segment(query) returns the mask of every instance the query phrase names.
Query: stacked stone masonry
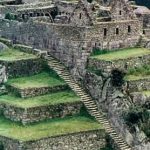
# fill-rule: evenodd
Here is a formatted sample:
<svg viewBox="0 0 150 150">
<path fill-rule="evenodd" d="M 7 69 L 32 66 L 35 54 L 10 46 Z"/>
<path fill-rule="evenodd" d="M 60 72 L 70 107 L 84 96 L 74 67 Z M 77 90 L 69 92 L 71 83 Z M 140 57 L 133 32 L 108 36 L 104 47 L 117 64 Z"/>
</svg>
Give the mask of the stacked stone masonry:
<svg viewBox="0 0 150 150">
<path fill-rule="evenodd" d="M 38 140 L 29 141 L 25 142 L 15 140 L 3 137 L 2 135 L 0 138 L 0 142 L 1 140 L 6 150 L 31 150 L 35 149 L 42 150 L 46 148 L 47 149 L 54 150 L 59 149 L 64 150 L 68 149 L 69 150 L 84 150 L 82 149 L 90 150 L 94 150 L 105 147 L 106 143 L 105 137 L 106 135 L 104 131 L 105 130 L 98 130 L 94 131 L 91 131 L 83 132 L 72 134 L 65 135 L 53 137 L 45 138 Z"/>
<path fill-rule="evenodd" d="M 20 96 L 22 98 L 26 98 L 38 96 L 54 92 L 65 90 L 68 88 L 68 85 L 64 84 L 63 85 L 59 85 L 52 87 L 47 87 L 49 86 L 45 87 L 41 87 L 29 88 L 23 88 L 23 89 L 10 85 L 6 85 L 8 89 L 8 91 L 12 92 L 18 96 Z"/>
<path fill-rule="evenodd" d="M 6 66 L 6 71 L 8 75 L 9 78 L 19 77 L 31 75 L 37 74 L 41 72 L 43 70 L 43 66 L 41 65 L 43 65 L 42 60 L 41 60 L 38 58 L 34 58 L 32 59 L 21 60 L 13 61 L 0 61 L 1 64 L 5 66 Z"/>
<path fill-rule="evenodd" d="M 94 67 L 96 69 L 101 69 L 103 71 L 107 72 L 111 72 L 112 70 L 117 68 L 118 69 L 127 71 L 127 70 L 131 68 L 142 67 L 142 66 L 150 64 L 150 55 L 142 55 L 144 56 L 134 57 L 133 57 L 125 59 L 121 59 L 110 61 L 101 60 L 90 58 L 89 58 L 88 62 L 88 66 L 92 68 Z"/>
<path fill-rule="evenodd" d="M 25 125 L 30 123 L 42 121 L 48 119 L 59 118 L 63 118 L 67 116 L 72 116 L 80 113 L 81 109 L 83 106 L 84 105 L 80 102 L 75 102 L 71 103 L 65 103 L 53 105 L 47 104 L 49 105 L 38 106 L 26 108 L 24 108 L 12 105 L 6 104 L 1 104 L 0 107 L 2 114 L 7 118 L 11 120 L 16 122 L 20 122 Z"/>
</svg>

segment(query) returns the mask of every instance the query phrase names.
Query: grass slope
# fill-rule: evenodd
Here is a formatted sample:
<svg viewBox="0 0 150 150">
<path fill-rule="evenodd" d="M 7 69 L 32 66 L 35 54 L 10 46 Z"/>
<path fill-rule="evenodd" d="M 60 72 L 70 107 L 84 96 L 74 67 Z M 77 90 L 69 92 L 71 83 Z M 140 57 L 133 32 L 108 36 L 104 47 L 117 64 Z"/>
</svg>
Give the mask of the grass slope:
<svg viewBox="0 0 150 150">
<path fill-rule="evenodd" d="M 150 54 L 150 51 L 148 49 L 142 48 L 132 48 L 128 49 L 124 49 L 116 51 L 105 53 L 107 54 L 103 54 L 92 56 L 90 57 L 93 58 L 100 60 L 112 61 L 121 59 L 125 59 L 135 57 L 146 55 Z"/>
<path fill-rule="evenodd" d="M 129 69 L 126 76 L 125 75 L 125 80 L 131 81 L 132 80 L 148 79 L 150 79 L 150 66 L 146 65 L 145 66 L 138 68 L 133 68 Z"/>
<path fill-rule="evenodd" d="M 43 138 L 45 137 L 54 136 L 70 133 L 85 131 L 98 129 L 102 129 L 102 126 L 98 123 L 91 119 L 87 117 L 81 116 L 76 116 L 74 117 L 70 117 L 62 119 L 55 119 L 42 122 L 39 122 L 41 123 L 25 126 L 23 126 L 17 123 L 13 123 L 10 121 L 2 117 L 0 117 L 0 135 L 12 138 L 17 139 L 24 141 L 26 141 Z"/>
<path fill-rule="evenodd" d="M 62 80 L 57 78 L 50 74 L 46 72 L 42 72 L 42 73 L 35 75 L 27 77 L 24 77 L 16 78 L 8 80 L 7 84 L 17 87 L 21 89 L 28 88 L 43 87 L 51 87 L 59 85 L 62 85 L 66 83 Z"/>
<path fill-rule="evenodd" d="M 35 55 L 26 53 L 24 52 L 22 52 L 18 50 L 14 49 L 8 49 L 6 50 L 5 50 L 1 52 L 0 53 L 0 60 L 5 61 L 13 61 L 20 60 L 25 59 L 23 60 L 28 59 L 32 59 L 37 58 Z"/>
<path fill-rule="evenodd" d="M 41 96 L 34 97 L 32 98 L 28 98 L 24 100 L 21 98 L 15 96 L 11 94 L 5 95 L 0 96 L 0 104 L 2 103 L 12 105 L 23 108 L 27 108 L 39 106 L 52 105 L 63 103 L 71 103 L 75 102 L 80 101 L 80 98 L 78 97 L 72 92 L 68 90 L 69 91 L 65 91 L 54 93 Z"/>
</svg>

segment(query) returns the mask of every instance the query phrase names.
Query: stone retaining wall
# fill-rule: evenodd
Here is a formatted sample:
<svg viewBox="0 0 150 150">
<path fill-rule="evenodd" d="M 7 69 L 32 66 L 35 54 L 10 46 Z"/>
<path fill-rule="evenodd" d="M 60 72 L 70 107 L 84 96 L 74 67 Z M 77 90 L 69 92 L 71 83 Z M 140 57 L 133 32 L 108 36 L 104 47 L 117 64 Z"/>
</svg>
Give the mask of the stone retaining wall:
<svg viewBox="0 0 150 150">
<path fill-rule="evenodd" d="M 64 84 L 51 87 L 43 87 L 27 88 L 23 88 L 25 89 L 18 88 L 14 86 L 9 85 L 7 84 L 8 91 L 12 92 L 18 96 L 20 96 L 22 98 L 26 98 L 38 96 L 46 94 L 60 91 L 65 90 L 68 88 L 68 85 Z"/>
<path fill-rule="evenodd" d="M 134 92 L 139 91 L 150 90 L 150 78 L 146 79 L 142 79 L 130 81 L 127 81 L 127 87 L 129 92 Z"/>
<path fill-rule="evenodd" d="M 0 142 L 1 140 L 5 148 L 5 150 L 44 150 L 48 149 L 49 150 L 84 150 L 82 149 L 91 150 L 98 150 L 106 146 L 105 133 L 106 132 L 102 129 L 98 129 L 100 130 L 88 131 L 77 133 L 73 133 L 71 134 L 58 136 L 54 137 L 44 138 L 42 139 L 25 142 L 20 142 L 16 140 L 14 140 L 1 136 L 0 137 Z"/>
<path fill-rule="evenodd" d="M 43 69 L 43 62 L 42 60 L 38 58 L 35 58 L 33 59 L 18 60 L 16 61 L 0 61 L 0 64 L 4 65 L 5 67 L 6 65 L 6 71 L 8 75 L 9 78 L 12 78 L 19 77 L 32 75 L 40 73 Z"/>
<path fill-rule="evenodd" d="M 124 59 L 124 60 L 122 59 L 110 61 L 100 60 L 93 58 L 89 58 L 88 65 L 88 67 L 92 68 L 94 67 L 96 69 L 100 69 L 105 72 L 110 72 L 114 69 L 116 68 L 122 70 L 128 70 L 129 68 L 140 67 L 147 64 L 147 65 L 150 64 L 150 55 L 143 55 L 145 56 L 141 56 L 132 58 Z"/>
<path fill-rule="evenodd" d="M 63 118 L 67 116 L 71 116 L 77 114 L 79 114 L 83 105 L 79 100 L 78 102 L 66 103 L 64 103 L 53 105 L 37 106 L 29 108 L 23 108 L 7 104 L 1 104 L 0 107 L 1 110 L 3 115 L 7 118 L 11 120 L 16 122 L 20 122 L 25 125 L 30 123 L 42 121 L 46 119 L 59 118 Z"/>
</svg>

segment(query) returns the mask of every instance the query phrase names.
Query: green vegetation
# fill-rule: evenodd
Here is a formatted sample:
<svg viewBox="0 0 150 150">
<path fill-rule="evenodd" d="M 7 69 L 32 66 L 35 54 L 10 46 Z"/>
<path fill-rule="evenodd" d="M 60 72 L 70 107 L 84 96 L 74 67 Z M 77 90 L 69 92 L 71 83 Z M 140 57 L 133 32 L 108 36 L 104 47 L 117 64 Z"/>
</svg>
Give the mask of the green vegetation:
<svg viewBox="0 0 150 150">
<path fill-rule="evenodd" d="M 105 50 L 101 50 L 97 48 L 93 48 L 93 50 L 91 54 L 91 56 L 100 55 L 109 53 L 109 51 Z"/>
<path fill-rule="evenodd" d="M 112 73 L 112 85 L 116 87 L 119 87 L 123 85 L 124 83 L 124 79 L 125 73 L 122 71 L 115 69 L 116 70 L 112 70 L 111 75 Z"/>
<path fill-rule="evenodd" d="M 97 69 L 94 67 L 88 67 L 87 70 L 88 71 L 93 73 L 97 75 L 98 76 L 102 76 L 102 70 L 101 69 Z"/>
<path fill-rule="evenodd" d="M 7 84 L 14 86 L 21 89 L 27 88 L 42 87 L 51 87 L 59 85 L 63 85 L 66 83 L 62 80 L 57 78 L 56 77 L 53 73 L 54 72 L 50 73 L 52 72 L 47 73 L 49 72 L 42 72 L 42 73 L 35 75 L 27 77 L 24 77 L 16 78 L 8 80 Z"/>
<path fill-rule="evenodd" d="M 124 49 L 111 52 L 107 52 L 106 54 L 102 54 L 93 56 L 90 57 L 92 58 L 100 60 L 112 61 L 121 59 L 125 59 L 135 57 L 146 55 L 150 54 L 150 51 L 148 49 L 142 48 L 130 48 L 128 49 Z"/>
<path fill-rule="evenodd" d="M 149 97 L 150 95 L 150 91 L 143 91 L 143 94 Z"/>
<path fill-rule="evenodd" d="M 10 121 L 2 117 L 0 117 L 0 135 L 12 138 L 17 139 L 24 141 L 30 141 L 28 140 L 38 139 L 46 137 L 60 135 L 70 133 L 85 131 L 91 130 L 102 129 L 102 126 L 97 122 L 89 118 L 82 116 L 76 116 L 74 117 L 69 117 L 62 119 L 53 119 L 35 124 L 30 125 L 26 126 L 22 126 L 21 124 L 17 123 L 13 123 Z"/>
<path fill-rule="evenodd" d="M 5 14 L 5 19 L 12 20 L 16 20 L 18 18 L 16 16 L 10 13 L 6 13 L 8 14 Z"/>
<path fill-rule="evenodd" d="M 124 118 L 127 124 L 131 129 L 132 131 L 132 128 L 134 132 L 134 125 L 138 125 L 140 129 L 144 131 L 144 133 L 148 136 L 146 137 L 150 137 L 150 114 L 149 110 L 143 107 L 134 106 L 130 108 L 128 112 L 125 113 Z"/>
<path fill-rule="evenodd" d="M 53 105 L 61 103 L 70 103 L 80 101 L 80 98 L 75 95 L 76 94 L 70 91 L 62 91 L 64 92 L 59 92 L 45 95 L 41 96 L 34 97 L 32 98 L 28 98 L 24 100 L 21 98 L 15 96 L 11 94 L 5 95 L 0 96 L 0 105 L 1 103 L 13 105 L 18 107 L 25 108 L 40 106 L 51 105 Z"/>
<path fill-rule="evenodd" d="M 0 60 L 5 61 L 13 61 L 20 60 L 25 59 L 23 60 L 28 59 L 32 59 L 37 58 L 35 55 L 26 53 L 24 52 L 22 52 L 16 49 L 11 48 L 9 49 L 8 49 L 4 51 L 0 52 Z"/>
<path fill-rule="evenodd" d="M 149 65 L 145 65 L 145 66 L 138 68 L 133 68 L 129 69 L 126 76 L 125 75 L 125 80 L 134 80 L 145 79 L 150 78 L 150 66 Z"/>
</svg>

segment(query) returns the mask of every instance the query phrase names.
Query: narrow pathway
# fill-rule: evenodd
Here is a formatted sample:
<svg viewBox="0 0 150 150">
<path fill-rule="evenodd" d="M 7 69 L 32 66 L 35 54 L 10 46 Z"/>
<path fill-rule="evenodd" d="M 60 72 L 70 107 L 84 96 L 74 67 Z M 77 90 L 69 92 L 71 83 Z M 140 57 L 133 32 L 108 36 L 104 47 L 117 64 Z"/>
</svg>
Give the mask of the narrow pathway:
<svg viewBox="0 0 150 150">
<path fill-rule="evenodd" d="M 49 67 L 55 70 L 59 76 L 65 80 L 65 81 L 76 94 L 81 97 L 81 100 L 84 104 L 91 115 L 99 122 L 103 125 L 106 131 L 111 137 L 114 141 L 117 146 L 118 146 L 119 150 L 131 150 L 131 148 L 119 135 L 117 135 L 116 131 L 111 126 L 109 122 L 104 115 L 99 112 L 98 109 L 97 105 L 95 104 L 94 100 L 92 100 L 91 96 L 84 91 L 74 80 L 69 72 L 61 63 L 52 57 L 50 56 L 45 56 L 45 58 L 48 62 Z"/>
</svg>

